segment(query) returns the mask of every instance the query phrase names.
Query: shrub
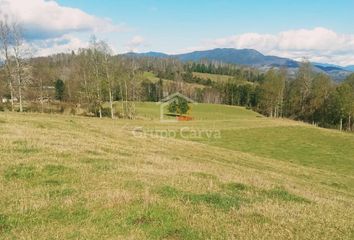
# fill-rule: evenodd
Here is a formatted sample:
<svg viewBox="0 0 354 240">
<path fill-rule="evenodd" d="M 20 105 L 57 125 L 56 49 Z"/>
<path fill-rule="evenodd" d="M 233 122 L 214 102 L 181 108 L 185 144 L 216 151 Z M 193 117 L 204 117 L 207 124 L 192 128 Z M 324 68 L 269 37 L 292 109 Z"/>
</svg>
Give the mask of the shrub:
<svg viewBox="0 0 354 240">
<path fill-rule="evenodd" d="M 168 109 L 170 113 L 175 113 L 173 114 L 181 115 L 186 114 L 189 110 L 190 108 L 188 104 L 187 100 L 181 97 L 176 97 L 176 99 L 169 104 Z"/>
<path fill-rule="evenodd" d="M 41 108 L 40 104 L 33 103 L 29 103 L 25 106 L 24 111 L 27 112 L 41 112 Z"/>
<path fill-rule="evenodd" d="M 102 108 L 101 112 L 102 110 L 102 116 L 105 117 L 111 117 L 111 109 L 108 107 L 104 108 Z"/>
</svg>

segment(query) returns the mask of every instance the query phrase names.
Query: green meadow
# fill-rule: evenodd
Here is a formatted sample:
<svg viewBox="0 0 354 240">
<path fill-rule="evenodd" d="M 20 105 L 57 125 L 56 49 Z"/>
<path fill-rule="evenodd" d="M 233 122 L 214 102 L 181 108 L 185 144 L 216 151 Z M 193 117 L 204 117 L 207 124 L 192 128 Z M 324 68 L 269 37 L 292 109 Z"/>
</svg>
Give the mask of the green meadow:
<svg viewBox="0 0 354 240">
<path fill-rule="evenodd" d="M 160 106 L 154 103 L 137 103 L 138 118 L 134 120 L 116 120 L 60 115 L 0 112 L 0 239 L 262 239 L 354 239 L 354 134 L 318 128 L 304 123 L 283 119 L 266 118 L 250 110 L 238 107 L 202 104 L 192 105 L 189 114 L 194 121 L 160 123 Z M 165 137 L 161 132 L 170 134 Z"/>
<path fill-rule="evenodd" d="M 239 84 L 253 84 L 250 82 L 244 81 L 240 79 L 235 79 L 235 77 L 229 75 L 213 74 L 205 73 L 193 72 L 193 76 L 196 77 L 206 80 L 210 79 L 213 82 L 227 82 L 231 80 L 235 81 Z"/>
</svg>

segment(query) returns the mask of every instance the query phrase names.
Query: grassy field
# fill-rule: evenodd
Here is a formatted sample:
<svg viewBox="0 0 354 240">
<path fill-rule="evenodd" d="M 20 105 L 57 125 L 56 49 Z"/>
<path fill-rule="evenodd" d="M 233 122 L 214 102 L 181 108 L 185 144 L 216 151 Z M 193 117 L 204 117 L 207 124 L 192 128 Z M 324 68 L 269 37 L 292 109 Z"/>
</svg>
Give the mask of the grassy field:
<svg viewBox="0 0 354 240">
<path fill-rule="evenodd" d="M 155 83 L 159 81 L 159 78 L 155 76 L 155 74 L 151 72 L 144 72 L 143 75 L 144 78 L 147 79 L 152 82 Z"/>
<path fill-rule="evenodd" d="M 205 104 L 193 105 L 190 114 L 195 119 L 191 122 L 159 123 L 159 106 L 154 103 L 138 103 L 137 108 L 139 116 L 137 120 L 117 120 L 38 114 L 0 113 L 0 239 L 235 239 L 354 239 L 354 135 L 316 128 L 302 123 L 285 120 L 268 119 L 243 108 Z M 176 138 L 161 137 L 150 132 L 163 131 L 177 132 Z M 213 131 L 220 133 L 219 137 L 211 137 L 206 134 L 192 135 L 196 131 L 204 132 Z"/>
<path fill-rule="evenodd" d="M 143 78 L 148 80 L 154 83 L 157 83 L 160 79 L 152 72 L 144 72 L 143 74 Z M 205 86 L 201 84 L 193 83 L 188 83 L 184 82 L 184 85 L 186 89 L 190 89 L 190 88 L 194 89 L 197 88 L 201 89 L 205 88 Z M 175 84 L 174 80 L 162 79 L 164 85 L 166 86 Z"/>
<path fill-rule="evenodd" d="M 233 76 L 223 75 L 217 74 L 213 74 L 203 73 L 193 72 L 193 76 L 198 77 L 202 79 L 208 80 L 209 79 L 212 81 L 226 82 L 231 79 L 233 79 Z M 158 82 L 159 80 L 159 79 L 154 73 L 150 72 L 144 72 L 143 77 L 153 82 Z M 245 81 L 243 81 L 239 83 L 248 83 Z M 167 80 L 165 81 L 169 81 L 171 80 Z"/>
<path fill-rule="evenodd" d="M 226 82 L 235 78 L 232 76 L 227 75 L 213 74 L 203 73 L 193 72 L 193 76 L 198 77 L 202 79 L 208 80 L 209 79 L 214 82 Z M 238 82 L 240 85 L 243 84 L 253 84 L 250 82 L 242 80 L 238 80 Z"/>
</svg>

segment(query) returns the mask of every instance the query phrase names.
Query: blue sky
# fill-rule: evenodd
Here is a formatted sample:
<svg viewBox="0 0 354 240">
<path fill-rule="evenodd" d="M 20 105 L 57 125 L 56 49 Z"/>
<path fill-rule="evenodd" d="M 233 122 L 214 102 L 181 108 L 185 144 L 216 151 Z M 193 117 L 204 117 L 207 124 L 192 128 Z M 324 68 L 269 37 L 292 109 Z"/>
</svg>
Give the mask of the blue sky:
<svg viewBox="0 0 354 240">
<path fill-rule="evenodd" d="M 124 22 L 141 29 L 149 29 L 159 36 L 162 31 L 174 32 L 177 36 L 183 34 L 185 30 L 190 33 L 197 28 L 199 33 L 205 36 L 210 36 L 210 34 L 230 34 L 254 31 L 261 32 L 273 33 L 291 28 L 308 28 L 321 26 L 331 28 L 344 33 L 350 31 L 354 18 L 353 10 L 354 8 L 354 0 L 348 0 L 335 1 L 331 0 L 315 0 L 311 1 L 307 0 L 243 0 L 103 0 L 99 1 L 93 0 L 59 0 L 58 2 L 63 5 L 79 8 L 87 12 L 97 16 L 110 18 L 117 23 Z M 215 28 L 212 33 L 204 25 L 209 25 Z M 171 27 L 181 27 L 184 29 L 176 29 L 170 30 Z M 162 29 L 152 29 L 159 26 Z"/>
<path fill-rule="evenodd" d="M 110 18 L 115 23 L 124 23 L 133 30 L 129 33 L 116 35 L 118 43 L 120 38 L 125 38 L 130 35 L 137 34 L 146 38 L 149 43 L 151 50 L 172 52 L 197 45 L 205 39 L 212 39 L 250 32 L 274 34 L 291 29 L 323 27 L 333 30 L 339 33 L 349 33 L 353 32 L 354 14 L 354 0 L 333 1 L 327 0 L 318 1 L 300 0 L 247 0 L 129 0 L 104 0 L 100 1 L 88 0 L 59 0 L 59 4 L 79 8 L 93 15 Z"/>
<path fill-rule="evenodd" d="M 331 1 L 327 0 L 292 0 L 166 0 L 50 0 L 0 0 L 0 6 L 11 11 L 28 26 L 31 37 L 35 36 L 43 42 L 38 40 L 34 43 L 42 47 L 39 51 L 42 55 L 48 53 L 86 45 L 90 35 L 94 33 L 98 37 L 108 42 L 116 52 L 136 51 L 140 52 L 151 51 L 159 51 L 169 53 L 177 53 L 221 47 L 246 48 L 253 48 L 269 55 L 276 55 L 298 59 L 305 57 L 315 61 L 334 63 L 344 65 L 354 64 L 354 13 L 354 0 Z"/>
</svg>

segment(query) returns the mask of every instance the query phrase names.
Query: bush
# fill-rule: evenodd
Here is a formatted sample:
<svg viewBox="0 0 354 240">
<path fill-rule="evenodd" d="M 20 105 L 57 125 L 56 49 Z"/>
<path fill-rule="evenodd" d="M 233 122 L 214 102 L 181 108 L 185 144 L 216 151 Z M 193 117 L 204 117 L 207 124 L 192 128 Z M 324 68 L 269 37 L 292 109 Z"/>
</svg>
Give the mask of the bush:
<svg viewBox="0 0 354 240">
<path fill-rule="evenodd" d="M 27 112 L 41 112 L 41 105 L 39 104 L 33 103 L 29 103 L 24 107 L 24 111 Z"/>
<path fill-rule="evenodd" d="M 102 107 L 101 109 L 102 117 L 111 117 L 111 111 L 109 107 Z M 89 112 L 94 113 L 94 116 L 98 117 L 100 116 L 99 112 L 99 108 L 94 106 L 90 106 L 89 108 Z"/>
<path fill-rule="evenodd" d="M 111 109 L 106 107 L 107 108 L 102 108 L 102 117 L 111 117 Z"/>
<path fill-rule="evenodd" d="M 189 110 L 190 108 L 188 104 L 187 100 L 181 97 L 176 97 L 176 99 L 171 102 L 168 107 L 169 112 L 172 113 L 179 115 L 181 115 L 186 114 Z"/>
</svg>

